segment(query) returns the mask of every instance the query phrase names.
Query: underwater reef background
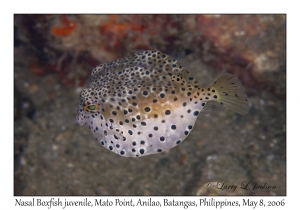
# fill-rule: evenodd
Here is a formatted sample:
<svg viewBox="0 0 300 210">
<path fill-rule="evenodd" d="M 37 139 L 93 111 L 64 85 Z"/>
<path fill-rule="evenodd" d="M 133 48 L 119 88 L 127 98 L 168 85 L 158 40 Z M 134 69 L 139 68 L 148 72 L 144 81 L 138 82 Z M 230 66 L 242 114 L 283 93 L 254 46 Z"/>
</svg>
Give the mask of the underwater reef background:
<svg viewBox="0 0 300 210">
<path fill-rule="evenodd" d="M 14 15 L 14 195 L 286 195 L 286 15 L 107 15 L 27 15 Z M 102 63 L 110 62 L 125 56 L 148 49 L 157 50 L 174 56 L 184 51 L 192 68 L 191 75 L 198 81 L 200 87 L 208 87 L 224 72 L 234 73 L 241 81 L 249 98 L 250 110 L 248 114 L 243 116 L 232 112 L 216 103 L 212 103 L 212 111 L 208 117 L 201 112 L 192 132 L 183 143 L 167 152 L 135 159 L 121 157 L 105 149 L 94 138 L 88 128 L 79 126 L 76 119 L 80 91 L 87 83 L 93 68 Z M 228 189 L 232 185 L 238 186 L 236 190 Z M 240 187 L 248 183 L 248 190 Z M 210 187 L 209 183 L 216 183 L 215 187 Z M 263 187 L 253 189 L 255 184 Z"/>
</svg>

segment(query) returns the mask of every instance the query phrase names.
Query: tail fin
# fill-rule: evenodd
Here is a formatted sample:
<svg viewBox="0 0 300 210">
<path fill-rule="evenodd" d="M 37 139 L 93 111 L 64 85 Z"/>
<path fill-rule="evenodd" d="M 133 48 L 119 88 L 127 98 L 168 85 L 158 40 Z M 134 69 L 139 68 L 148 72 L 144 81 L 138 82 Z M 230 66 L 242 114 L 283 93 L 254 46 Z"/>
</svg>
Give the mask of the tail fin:
<svg viewBox="0 0 300 210">
<path fill-rule="evenodd" d="M 243 115 L 247 114 L 249 110 L 249 104 L 247 99 L 247 95 L 245 94 L 244 89 L 241 83 L 238 79 L 238 78 L 231 74 L 227 73 L 225 73 L 217 79 L 211 87 L 211 89 L 215 90 L 217 94 L 217 100 L 219 103 L 240 114 Z"/>
</svg>

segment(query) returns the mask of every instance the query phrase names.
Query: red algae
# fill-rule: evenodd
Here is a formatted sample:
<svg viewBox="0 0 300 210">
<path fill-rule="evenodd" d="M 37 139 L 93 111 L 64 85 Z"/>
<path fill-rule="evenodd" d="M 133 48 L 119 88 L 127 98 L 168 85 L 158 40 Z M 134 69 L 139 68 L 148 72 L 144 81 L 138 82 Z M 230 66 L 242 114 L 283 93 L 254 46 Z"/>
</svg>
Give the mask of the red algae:
<svg viewBox="0 0 300 210">
<path fill-rule="evenodd" d="M 61 18 L 61 26 L 59 27 L 52 27 L 51 31 L 51 35 L 52 34 L 56 36 L 66 36 L 70 35 L 75 28 L 76 27 L 76 23 L 74 22 L 69 21 L 67 17 L 65 15 L 61 15 L 60 20 Z"/>
</svg>

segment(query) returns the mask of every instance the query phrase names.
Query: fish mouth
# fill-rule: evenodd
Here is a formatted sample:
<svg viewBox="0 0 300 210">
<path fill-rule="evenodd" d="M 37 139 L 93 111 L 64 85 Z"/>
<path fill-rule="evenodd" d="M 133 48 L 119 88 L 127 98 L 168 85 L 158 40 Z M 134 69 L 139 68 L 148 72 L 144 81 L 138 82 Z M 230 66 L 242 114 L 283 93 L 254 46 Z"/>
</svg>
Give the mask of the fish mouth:
<svg viewBox="0 0 300 210">
<path fill-rule="evenodd" d="M 81 127 L 82 126 L 86 124 L 85 123 L 83 115 L 84 114 L 78 113 L 76 117 L 77 121 Z"/>
<path fill-rule="evenodd" d="M 81 126 L 85 125 L 86 123 L 84 116 L 82 112 L 82 110 L 81 112 L 79 108 L 79 111 L 76 117 L 77 121 L 80 125 Z"/>
</svg>

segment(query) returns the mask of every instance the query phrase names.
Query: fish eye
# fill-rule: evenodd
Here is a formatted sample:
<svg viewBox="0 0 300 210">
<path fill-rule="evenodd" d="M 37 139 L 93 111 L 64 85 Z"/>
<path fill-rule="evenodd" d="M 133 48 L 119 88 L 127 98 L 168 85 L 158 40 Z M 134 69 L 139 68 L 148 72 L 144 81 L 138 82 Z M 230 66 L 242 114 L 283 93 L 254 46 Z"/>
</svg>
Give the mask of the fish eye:
<svg viewBox="0 0 300 210">
<path fill-rule="evenodd" d="M 93 113 L 98 111 L 98 105 L 96 104 L 94 104 L 89 100 L 85 102 L 84 110 L 88 112 Z"/>
<path fill-rule="evenodd" d="M 86 108 L 90 110 L 95 110 L 96 109 L 96 105 L 91 105 Z"/>
</svg>

